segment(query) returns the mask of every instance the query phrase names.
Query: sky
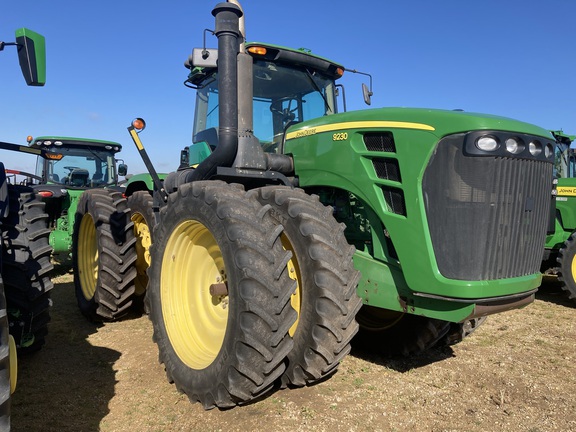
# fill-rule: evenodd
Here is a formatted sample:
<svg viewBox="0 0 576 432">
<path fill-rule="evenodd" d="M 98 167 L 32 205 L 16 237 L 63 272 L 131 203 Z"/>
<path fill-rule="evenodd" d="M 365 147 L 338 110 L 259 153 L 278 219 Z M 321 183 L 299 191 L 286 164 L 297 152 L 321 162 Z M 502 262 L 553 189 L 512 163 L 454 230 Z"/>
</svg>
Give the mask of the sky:
<svg viewBox="0 0 576 432">
<path fill-rule="evenodd" d="M 562 129 L 569 134 L 576 134 L 575 36 L 572 21 L 576 15 L 576 0 L 422 0 L 382 1 L 246 0 L 242 4 L 245 14 L 247 39 L 309 50 L 346 66 L 373 75 L 372 108 L 395 106 L 453 109 L 499 115 L 531 123 L 552 130 Z M 126 162 L 132 175 L 146 170 L 126 130 L 133 118 L 143 117 L 148 125 L 140 136 L 158 172 L 170 172 L 178 166 L 180 150 L 191 143 L 195 92 L 183 85 L 189 71 L 183 65 L 193 48 L 203 46 L 203 29 L 215 29 L 211 12 L 218 1 L 192 0 L 137 1 L 103 0 L 96 2 L 61 0 L 0 1 L 0 41 L 13 42 L 16 28 L 26 27 L 46 36 L 47 80 L 45 87 L 27 87 L 19 69 L 16 48 L 8 46 L 0 54 L 0 140 L 25 145 L 27 136 L 58 135 L 117 141 L 124 146 L 119 156 Z M 339 81 L 346 86 L 347 110 L 366 109 L 361 97 L 361 83 L 367 81 L 358 75 L 347 74 Z M 7 168 L 34 171 L 35 157 L 0 150 L 0 156 Z M 207 35 L 207 47 L 217 48 L 217 38 Z"/>
</svg>

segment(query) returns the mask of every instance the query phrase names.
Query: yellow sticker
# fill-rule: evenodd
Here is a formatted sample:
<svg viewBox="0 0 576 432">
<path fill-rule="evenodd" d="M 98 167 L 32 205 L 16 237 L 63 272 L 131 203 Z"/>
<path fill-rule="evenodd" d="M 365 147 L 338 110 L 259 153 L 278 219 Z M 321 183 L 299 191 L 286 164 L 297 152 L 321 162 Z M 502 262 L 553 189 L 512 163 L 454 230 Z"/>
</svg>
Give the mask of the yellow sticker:
<svg viewBox="0 0 576 432">
<path fill-rule="evenodd" d="M 574 187 L 557 187 L 557 194 L 561 196 L 576 196 L 576 186 Z"/>
</svg>

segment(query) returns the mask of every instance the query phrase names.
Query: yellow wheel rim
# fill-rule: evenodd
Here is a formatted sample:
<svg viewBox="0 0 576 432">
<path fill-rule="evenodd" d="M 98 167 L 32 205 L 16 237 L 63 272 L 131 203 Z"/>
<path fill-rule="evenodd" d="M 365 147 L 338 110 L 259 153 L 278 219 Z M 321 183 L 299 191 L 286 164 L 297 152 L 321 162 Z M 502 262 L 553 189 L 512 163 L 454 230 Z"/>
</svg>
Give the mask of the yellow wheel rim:
<svg viewBox="0 0 576 432">
<path fill-rule="evenodd" d="M 134 213 L 131 218 L 134 224 L 134 233 L 137 240 L 136 246 L 137 258 L 136 264 L 137 274 L 135 282 L 136 294 L 140 295 L 144 294 L 148 283 L 147 269 L 149 268 L 151 262 L 150 257 L 150 247 L 152 243 L 150 229 L 144 217 L 139 213 Z"/>
<path fill-rule="evenodd" d="M 16 344 L 14 339 L 12 335 L 9 335 L 9 356 L 10 362 L 9 366 L 10 384 L 10 389 L 11 393 L 14 393 L 17 383 L 18 368 Z"/>
<path fill-rule="evenodd" d="M 299 266 L 296 255 L 291 243 L 284 233 L 282 234 L 281 239 L 284 249 L 292 252 L 292 258 L 288 261 L 287 266 L 290 278 L 296 281 L 297 284 L 295 292 L 291 297 L 291 305 L 297 313 L 297 318 L 295 322 L 289 330 L 289 334 L 292 338 L 296 331 L 299 321 L 301 308 L 302 296 L 301 286 L 302 288 L 300 266 Z"/>
<path fill-rule="evenodd" d="M 215 360 L 222 347 L 226 331 L 230 304 L 228 295 L 212 296 L 209 291 L 211 284 L 226 283 L 225 269 L 221 251 L 209 230 L 201 223 L 194 221 L 186 221 L 177 226 L 170 236 L 165 249 L 161 270 L 160 293 L 162 315 L 169 340 L 179 359 L 189 367 L 198 370 L 206 368 Z"/>
<path fill-rule="evenodd" d="M 80 284 L 82 292 L 86 300 L 92 300 L 95 293 L 98 275 L 98 258 L 97 235 L 96 229 L 92 218 L 90 214 L 86 213 L 82 218 L 79 229 L 78 236 L 77 258 Z"/>
<path fill-rule="evenodd" d="M 573 280 L 576 281 L 576 255 L 575 255 L 572 260 L 571 265 L 571 275 Z"/>
</svg>

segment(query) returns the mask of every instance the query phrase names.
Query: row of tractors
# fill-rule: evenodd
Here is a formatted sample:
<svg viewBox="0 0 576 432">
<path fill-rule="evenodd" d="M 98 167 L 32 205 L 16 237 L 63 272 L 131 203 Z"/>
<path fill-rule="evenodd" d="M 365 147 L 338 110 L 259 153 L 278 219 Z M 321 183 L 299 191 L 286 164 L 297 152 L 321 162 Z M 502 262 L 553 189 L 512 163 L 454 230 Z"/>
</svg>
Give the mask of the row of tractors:
<svg viewBox="0 0 576 432">
<path fill-rule="evenodd" d="M 2 276 L 7 305 L 0 312 L 3 322 L 2 347 L 7 340 L 6 318 L 14 341 L 6 353 L 38 349 L 44 342 L 49 320 L 51 253 L 72 257 L 75 289 L 79 309 L 88 319 L 102 322 L 120 319 L 135 309 L 148 313 L 168 379 L 182 392 L 208 409 L 248 403 L 275 388 L 307 386 L 332 375 L 353 344 L 386 355 L 410 355 L 459 342 L 477 328 L 488 315 L 526 306 L 533 301 L 544 274 L 557 275 L 571 298 L 576 299 L 576 253 L 575 158 L 569 146 L 574 137 L 506 118 L 456 111 L 402 108 L 380 108 L 346 112 L 345 92 L 338 80 L 350 69 L 305 50 L 245 41 L 244 12 L 237 1 L 228 1 L 213 8 L 218 49 L 196 48 L 185 65 L 189 70 L 185 86 L 197 91 L 192 143 L 181 151 L 177 170 L 158 175 L 140 138 L 146 122 L 138 117 L 127 129 L 149 172 L 127 177 L 127 166 L 117 156 L 123 146 L 116 142 L 52 136 L 29 138 L 29 145 L 18 148 L 38 156 L 36 173 L 8 172 L 25 178 L 17 184 L 2 177 Z M 362 85 L 365 103 L 371 104 L 372 85 Z"/>
</svg>

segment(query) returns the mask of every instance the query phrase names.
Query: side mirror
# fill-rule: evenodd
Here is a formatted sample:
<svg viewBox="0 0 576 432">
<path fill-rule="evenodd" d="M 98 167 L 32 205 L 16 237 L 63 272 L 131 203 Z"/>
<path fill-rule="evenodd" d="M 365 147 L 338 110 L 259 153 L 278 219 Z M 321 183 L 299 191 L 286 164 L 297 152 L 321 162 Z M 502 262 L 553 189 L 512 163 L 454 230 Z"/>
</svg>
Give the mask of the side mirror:
<svg viewBox="0 0 576 432">
<path fill-rule="evenodd" d="M 118 175 L 121 176 L 126 176 L 128 169 L 127 165 L 125 164 L 119 164 L 118 167 Z"/>
<path fill-rule="evenodd" d="M 19 61 L 22 72 L 28 86 L 44 86 L 46 79 L 46 63 L 45 40 L 44 36 L 25 28 L 21 28 L 15 31 Z"/>
<path fill-rule="evenodd" d="M 367 105 L 371 105 L 371 97 L 373 94 L 374 93 L 370 91 L 366 84 L 362 83 L 362 91 L 364 100 Z"/>
</svg>

